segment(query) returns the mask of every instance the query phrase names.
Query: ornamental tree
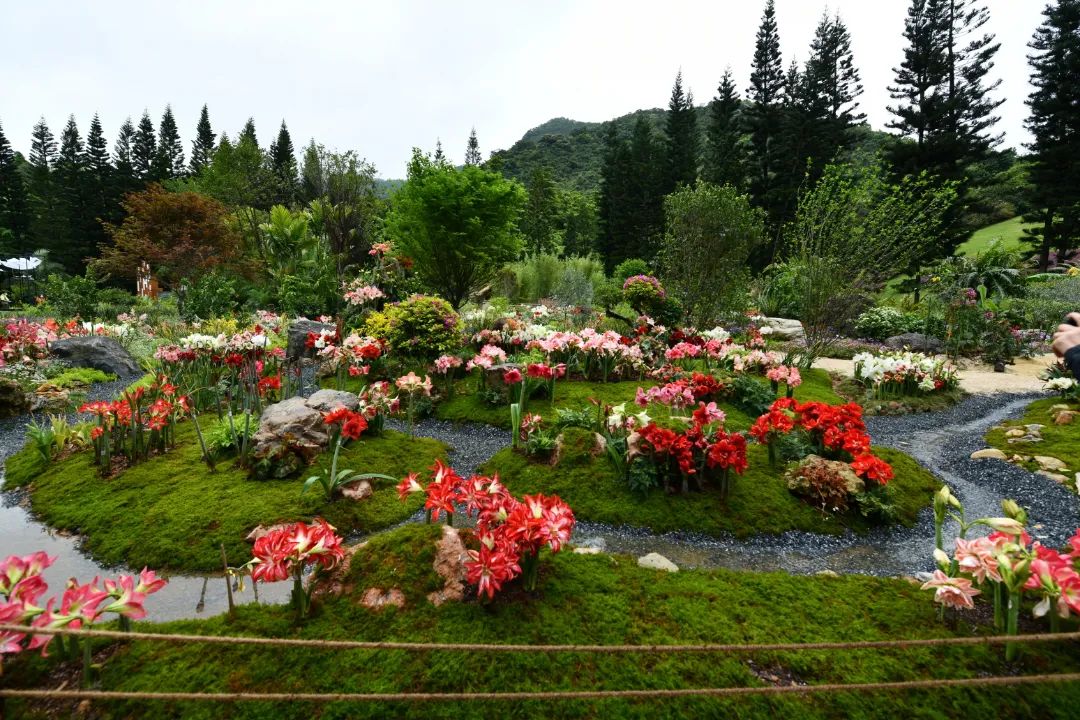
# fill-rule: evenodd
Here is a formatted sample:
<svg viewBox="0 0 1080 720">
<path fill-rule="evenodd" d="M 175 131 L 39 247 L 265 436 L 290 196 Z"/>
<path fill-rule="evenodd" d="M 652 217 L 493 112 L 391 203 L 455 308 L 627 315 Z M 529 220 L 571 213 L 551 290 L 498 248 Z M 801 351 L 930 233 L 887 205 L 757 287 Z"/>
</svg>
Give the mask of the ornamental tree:
<svg viewBox="0 0 1080 720">
<path fill-rule="evenodd" d="M 525 204 L 526 194 L 521 185 L 500 175 L 473 165 L 457 168 L 435 162 L 416 148 L 408 170 L 408 180 L 391 199 L 392 208 L 386 219 L 385 229 L 401 252 L 414 261 L 416 273 L 426 285 L 458 307 L 476 290 L 492 280 L 502 264 L 516 258 L 522 242 L 514 226 Z"/>
</svg>

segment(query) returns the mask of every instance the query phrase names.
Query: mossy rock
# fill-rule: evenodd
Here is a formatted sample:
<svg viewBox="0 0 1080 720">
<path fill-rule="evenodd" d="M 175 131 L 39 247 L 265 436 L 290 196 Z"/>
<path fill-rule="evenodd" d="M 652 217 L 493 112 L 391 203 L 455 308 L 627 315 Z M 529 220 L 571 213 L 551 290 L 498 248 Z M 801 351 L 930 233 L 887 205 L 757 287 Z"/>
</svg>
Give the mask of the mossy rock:
<svg viewBox="0 0 1080 720">
<path fill-rule="evenodd" d="M 190 425 L 182 425 L 178 432 L 178 447 L 126 470 L 114 477 L 102 479 L 93 466 L 93 453 L 85 450 L 47 467 L 29 446 L 11 457 L 6 464 L 5 488 L 29 485 L 34 513 L 50 526 L 84 535 L 84 547 L 103 563 L 178 571 L 217 571 L 221 566 L 219 544 L 224 542 L 230 562 L 240 565 L 251 555 L 245 537 L 255 526 L 324 517 L 343 534 L 375 532 L 403 521 L 420 508 L 423 500 L 416 494 L 401 503 L 392 481 L 373 479 L 374 495 L 361 503 L 340 498 L 328 503 L 318 487 L 301 497 L 303 478 L 322 471 L 312 466 L 298 478 L 267 481 L 250 480 L 247 472 L 228 461 L 220 462 L 215 473 L 206 468 Z M 388 431 L 379 436 L 363 438 L 342 450 L 338 466 L 361 472 L 374 472 L 399 477 L 409 472 L 422 472 L 438 458 L 446 459 L 446 446 L 437 441 Z"/>
</svg>

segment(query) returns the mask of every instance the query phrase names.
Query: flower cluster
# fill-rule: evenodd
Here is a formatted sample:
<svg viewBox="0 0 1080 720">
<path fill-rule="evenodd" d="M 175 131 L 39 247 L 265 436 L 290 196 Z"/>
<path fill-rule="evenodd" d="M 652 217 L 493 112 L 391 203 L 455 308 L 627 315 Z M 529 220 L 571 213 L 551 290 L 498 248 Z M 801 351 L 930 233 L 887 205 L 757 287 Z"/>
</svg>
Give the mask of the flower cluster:
<svg viewBox="0 0 1080 720">
<path fill-rule="evenodd" d="M 884 486 L 894 475 L 891 466 L 870 452 L 870 439 L 862 418 L 862 408 L 854 403 L 836 406 L 818 402 L 799 403 L 791 398 L 783 398 L 774 402 L 768 411 L 757 419 L 749 432 L 758 442 L 769 446 L 770 460 L 775 462 L 775 444 L 779 437 L 796 430 L 803 431 L 819 455 L 840 455 L 848 458 L 852 469 L 862 478 Z"/>
<path fill-rule="evenodd" d="M 0 334 L 0 367 L 12 362 L 30 362 L 45 357 L 48 351 L 48 344 L 58 338 L 56 333 L 58 326 L 54 320 L 50 320 L 43 324 L 24 320 L 7 323 Z"/>
<path fill-rule="evenodd" d="M 466 563 L 467 581 L 477 586 L 477 595 L 490 599 L 515 577 L 522 576 L 525 590 L 535 591 L 539 566 L 539 552 L 546 546 L 556 553 L 569 541 L 575 522 L 572 510 L 556 496 L 524 496 L 519 502 L 499 482 L 498 477 L 473 476 L 465 480 L 440 461 L 436 461 L 430 483 L 424 489 L 414 473 L 404 478 L 398 488 L 403 500 L 412 492 L 426 492 L 425 506 L 435 521 L 444 512 L 451 520 L 456 507 L 463 507 L 467 515 L 476 517 L 476 535 L 479 547 L 468 551 L 469 559 Z"/>
<path fill-rule="evenodd" d="M 505 363 L 507 357 L 506 352 L 496 345 L 487 344 L 483 346 L 479 353 L 466 363 L 466 370 L 471 372 L 474 368 L 489 369 L 495 365 Z"/>
<path fill-rule="evenodd" d="M 111 612 L 129 621 L 145 617 L 146 611 L 143 605 L 147 596 L 159 590 L 167 584 L 166 580 L 157 577 L 154 572 L 144 568 L 138 576 L 122 575 L 117 580 L 96 578 L 88 584 L 80 584 L 71 578 L 62 595 L 50 598 L 42 606 L 39 601 L 48 591 L 48 586 L 40 574 L 56 560 L 42 551 L 25 556 L 10 556 L 0 564 L 0 623 L 55 630 L 68 627 L 76 629 L 89 627 Z M 40 648 L 44 656 L 54 636 L 6 631 L 0 631 L 0 656 Z"/>
<path fill-rule="evenodd" d="M 910 396 L 954 389 L 958 383 L 958 372 L 956 367 L 946 362 L 921 353 L 896 351 L 877 354 L 861 353 L 854 357 L 854 376 L 856 380 L 875 391 L 879 397 L 898 396 Z"/>
<path fill-rule="evenodd" d="M 384 350 L 384 343 L 379 340 L 353 332 L 348 335 L 339 345 L 329 341 L 318 353 L 328 367 L 336 372 L 347 371 L 350 376 L 355 377 L 368 374 L 372 363 L 382 357 Z"/>
<path fill-rule="evenodd" d="M 98 421 L 90 433 L 95 451 L 95 462 L 105 473 L 111 466 L 113 456 L 122 455 L 130 462 L 146 460 L 154 449 L 161 452 L 174 443 L 175 425 L 190 409 L 188 398 L 179 394 L 177 387 L 170 383 L 168 376 L 160 375 L 148 386 L 140 385 L 130 390 L 125 390 L 120 399 L 112 402 L 98 401 L 83 404 L 78 412 L 94 415 Z"/>
<path fill-rule="evenodd" d="M 322 519 L 317 517 L 311 525 L 300 522 L 270 532 L 255 541 L 251 566 L 251 576 L 257 582 L 273 582 L 285 580 L 302 573 L 305 566 L 315 564 L 324 569 L 332 569 L 345 557 L 341 539 L 335 532 L 335 528 Z"/>
<path fill-rule="evenodd" d="M 385 295 L 377 286 L 367 283 L 363 278 L 359 278 L 344 286 L 344 292 L 343 297 L 350 305 L 359 306 L 385 297 Z"/>
</svg>

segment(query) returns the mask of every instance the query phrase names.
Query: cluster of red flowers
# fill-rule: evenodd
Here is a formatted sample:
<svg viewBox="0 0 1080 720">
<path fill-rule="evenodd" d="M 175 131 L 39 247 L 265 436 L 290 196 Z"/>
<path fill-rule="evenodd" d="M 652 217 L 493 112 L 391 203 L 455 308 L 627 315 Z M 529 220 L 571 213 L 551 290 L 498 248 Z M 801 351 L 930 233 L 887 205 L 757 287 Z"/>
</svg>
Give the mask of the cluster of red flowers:
<svg viewBox="0 0 1080 720">
<path fill-rule="evenodd" d="M 322 519 L 318 518 L 310 525 L 300 522 L 270 532 L 257 540 L 254 544 L 252 578 L 258 582 L 273 582 L 285 580 L 302 572 L 304 566 L 315 562 L 325 569 L 331 569 L 344 558 L 345 551 L 342 545 L 342 538 L 335 534 L 335 528 Z"/>
<path fill-rule="evenodd" d="M 340 425 L 340 431 L 341 437 L 351 440 L 357 440 L 368 427 L 368 423 L 362 413 L 351 411 L 343 406 L 323 415 L 325 424 L 333 426 Z"/>
<path fill-rule="evenodd" d="M 530 378 L 549 381 L 564 377 L 566 373 L 566 365 L 561 363 L 553 366 L 541 363 L 535 363 L 527 365 L 527 374 Z"/>
<path fill-rule="evenodd" d="M 403 500 L 412 492 L 426 492 L 425 506 L 436 521 L 442 512 L 451 517 L 457 506 L 463 506 L 467 515 L 477 515 L 476 534 L 480 548 L 468 550 L 470 558 L 466 563 L 468 582 L 477 584 L 478 596 L 486 595 L 490 600 L 507 582 L 520 575 L 524 575 L 526 590 L 534 590 L 539 552 L 545 546 L 557 553 L 569 539 L 575 522 L 572 510 L 556 496 L 525 496 L 519 502 L 499 482 L 498 477 L 472 476 L 466 480 L 440 461 L 432 467 L 432 480 L 425 489 L 419 483 L 415 473 L 406 476 L 397 488 Z"/>
<path fill-rule="evenodd" d="M 144 568 L 138 577 L 123 575 L 116 580 L 106 579 L 99 585 L 99 577 L 84 585 L 70 579 L 56 607 L 58 597 L 52 597 L 42 607 L 38 601 L 49 589 L 40 573 L 56 560 L 43 552 L 37 552 L 26 556 L 10 556 L 0 564 L 0 624 L 21 625 L 35 628 L 58 629 L 68 627 L 76 629 L 92 625 L 108 612 L 130 619 L 140 619 L 147 615 L 143 605 L 147 596 L 161 589 L 168 581 L 156 577 L 154 572 Z M 44 634 L 28 636 L 25 632 L 0 631 L 0 655 L 11 654 L 40 647 L 44 656 L 53 636 Z"/>
<path fill-rule="evenodd" d="M 176 422 L 191 410 L 188 398 L 178 393 L 177 387 L 171 384 L 166 376 L 160 375 L 148 386 L 140 386 L 124 392 L 120 399 L 112 402 L 98 401 L 83 404 L 79 409 L 80 413 L 92 414 L 97 417 L 99 423 L 90 431 L 98 464 L 107 467 L 113 454 L 125 454 L 131 459 L 145 459 L 152 448 L 163 450 L 172 437 L 172 429 Z"/>
<path fill-rule="evenodd" d="M 749 432 L 761 444 L 771 444 L 780 436 L 798 429 L 806 432 L 811 442 L 822 452 L 845 453 L 850 456 L 852 469 L 863 478 L 884 485 L 894 476 L 891 466 L 870 452 L 871 441 L 862 418 L 862 408 L 856 402 L 835 406 L 819 402 L 800 403 L 792 398 L 783 398 L 774 402 L 768 411 L 757 419 Z"/>
<path fill-rule="evenodd" d="M 674 461 L 682 475 L 694 475 L 705 469 L 733 470 L 740 475 L 747 469 L 746 439 L 741 433 L 727 432 L 722 426 L 711 430 L 706 423 L 700 422 L 700 417 L 695 413 L 694 424 L 682 434 L 651 423 L 639 430 L 641 438 L 640 450 L 653 458 L 661 468 L 669 461 Z"/>
</svg>

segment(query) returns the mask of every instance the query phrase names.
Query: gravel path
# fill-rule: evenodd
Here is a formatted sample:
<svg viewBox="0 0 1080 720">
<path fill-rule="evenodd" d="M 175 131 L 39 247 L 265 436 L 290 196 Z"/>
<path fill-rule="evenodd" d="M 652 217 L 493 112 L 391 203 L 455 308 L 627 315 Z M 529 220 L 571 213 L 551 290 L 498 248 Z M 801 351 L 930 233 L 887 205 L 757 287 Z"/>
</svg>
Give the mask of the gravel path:
<svg viewBox="0 0 1080 720">
<path fill-rule="evenodd" d="M 968 393 L 1027 393 L 1040 391 L 1044 383 L 1038 376 L 1057 359 L 1051 353 L 1030 358 L 1017 358 L 1014 364 L 1007 366 L 1005 373 L 996 373 L 990 366 L 980 363 L 961 362 L 959 374 L 960 387 Z M 815 367 L 839 373 L 850 377 L 853 373 L 853 361 L 844 359 L 822 358 L 815 362 Z"/>
</svg>

